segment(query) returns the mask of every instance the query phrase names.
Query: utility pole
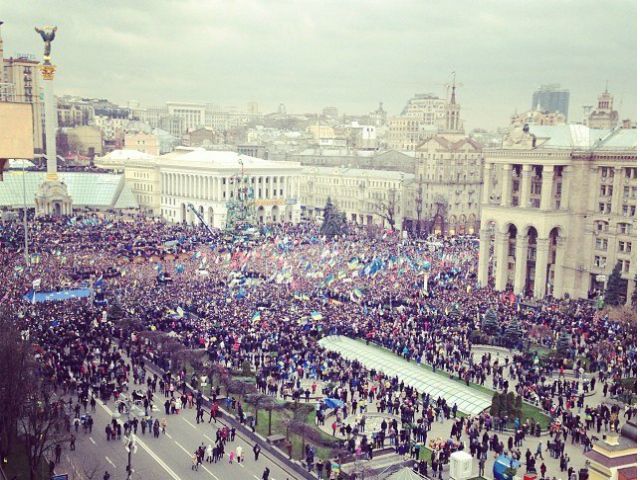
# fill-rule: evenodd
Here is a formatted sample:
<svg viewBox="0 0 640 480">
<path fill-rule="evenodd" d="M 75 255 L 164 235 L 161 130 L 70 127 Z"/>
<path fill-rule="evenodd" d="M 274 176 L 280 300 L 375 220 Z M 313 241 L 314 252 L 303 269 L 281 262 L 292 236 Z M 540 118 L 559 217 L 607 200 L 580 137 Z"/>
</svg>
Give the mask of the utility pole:
<svg viewBox="0 0 640 480">
<path fill-rule="evenodd" d="M 25 177 L 26 173 L 25 169 L 27 160 L 23 159 L 22 169 L 23 197 L 23 216 L 24 238 L 24 249 L 25 265 L 29 265 L 28 238 L 28 228 L 27 215 L 26 192 L 26 181 Z"/>
</svg>

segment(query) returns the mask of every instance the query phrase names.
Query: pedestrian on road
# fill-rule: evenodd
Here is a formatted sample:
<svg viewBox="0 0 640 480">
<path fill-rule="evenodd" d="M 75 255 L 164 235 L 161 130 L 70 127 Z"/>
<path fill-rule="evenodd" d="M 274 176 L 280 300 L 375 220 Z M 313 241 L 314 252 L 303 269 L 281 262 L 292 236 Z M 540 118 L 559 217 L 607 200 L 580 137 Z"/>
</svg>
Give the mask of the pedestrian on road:
<svg viewBox="0 0 640 480">
<path fill-rule="evenodd" d="M 55 464 L 59 464 L 60 463 L 62 448 L 60 444 L 58 442 L 55 447 Z"/>
<path fill-rule="evenodd" d="M 70 440 L 70 451 L 75 451 L 75 445 L 76 437 L 73 435 L 71 435 Z"/>
<path fill-rule="evenodd" d="M 243 449 L 241 445 L 238 445 L 236 448 L 236 456 L 238 463 L 241 463 L 243 460 Z"/>
<path fill-rule="evenodd" d="M 161 422 L 162 433 L 165 434 L 166 434 L 167 420 L 166 418 L 163 418 Z"/>
<path fill-rule="evenodd" d="M 261 448 L 258 443 L 256 443 L 253 448 L 254 455 L 255 457 L 255 461 L 258 461 L 259 455 L 261 451 Z"/>
<path fill-rule="evenodd" d="M 105 472 L 103 476 L 103 480 L 110 480 L 111 477 L 108 471 L 105 471 Z"/>
<path fill-rule="evenodd" d="M 262 475 L 262 480 L 269 480 L 270 470 L 268 467 L 266 467 Z"/>
</svg>

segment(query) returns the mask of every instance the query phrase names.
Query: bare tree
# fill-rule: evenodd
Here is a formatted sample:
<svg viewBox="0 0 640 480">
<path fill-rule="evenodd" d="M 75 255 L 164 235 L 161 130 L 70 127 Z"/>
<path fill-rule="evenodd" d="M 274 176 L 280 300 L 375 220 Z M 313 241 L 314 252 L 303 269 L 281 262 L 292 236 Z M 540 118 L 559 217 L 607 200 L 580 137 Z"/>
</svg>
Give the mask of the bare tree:
<svg viewBox="0 0 640 480">
<path fill-rule="evenodd" d="M 396 219 L 399 212 L 399 196 L 398 191 L 394 188 L 390 188 L 388 192 L 386 201 L 382 199 L 378 202 L 371 202 L 371 213 L 381 218 L 384 222 L 388 223 L 392 230 L 395 231 Z"/>
<path fill-rule="evenodd" d="M 64 431 L 64 421 L 61 403 L 54 401 L 54 396 L 52 388 L 46 380 L 33 376 L 25 381 L 29 387 L 24 397 L 19 413 L 19 425 L 24 442 L 25 450 L 30 471 L 30 479 L 34 480 L 39 477 L 39 469 L 47 453 L 54 448 L 56 444 L 69 440 L 71 435 Z M 23 378 L 33 375 L 23 371 Z"/>
<path fill-rule="evenodd" d="M 32 377 L 23 375 L 27 372 L 32 371 L 34 367 L 34 360 L 30 353 L 29 343 L 22 339 L 14 321 L 10 317 L 6 311 L 1 311 L 0 316 L 0 365 L 2 365 L 2 375 L 0 375 L 0 418 L 0 456 L 4 459 L 8 457 L 18 437 L 18 421 L 20 409 L 29 387 L 27 381 Z"/>
</svg>

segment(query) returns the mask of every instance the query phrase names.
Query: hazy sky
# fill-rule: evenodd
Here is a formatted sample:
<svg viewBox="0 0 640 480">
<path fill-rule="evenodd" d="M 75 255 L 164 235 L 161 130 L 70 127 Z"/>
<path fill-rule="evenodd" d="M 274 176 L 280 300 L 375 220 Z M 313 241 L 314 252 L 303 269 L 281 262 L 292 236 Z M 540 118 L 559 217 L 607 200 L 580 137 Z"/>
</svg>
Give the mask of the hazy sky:
<svg viewBox="0 0 640 480">
<path fill-rule="evenodd" d="M 255 99 L 263 112 L 274 111 L 283 102 L 289 112 L 319 111 L 323 106 L 336 106 L 341 113 L 364 113 L 374 110 L 380 100 L 391 114 L 399 113 L 407 99 L 419 91 L 440 94 L 454 69 L 461 85 L 458 96 L 467 129 L 476 127 L 493 128 L 507 123 L 510 113 L 529 109 L 533 90 L 542 83 L 559 83 L 571 91 L 570 118 L 580 120 L 582 104 L 594 104 L 607 79 L 622 118 L 636 119 L 636 2 L 632 0 L 500 0 L 317 0 L 0 0 L 5 55 L 18 52 L 42 54 L 41 40 L 32 27 L 52 23 L 59 26 L 53 49 L 53 62 L 59 66 L 55 92 L 107 98 L 121 104 L 133 99 L 152 106 L 171 100 L 243 106 Z"/>
</svg>

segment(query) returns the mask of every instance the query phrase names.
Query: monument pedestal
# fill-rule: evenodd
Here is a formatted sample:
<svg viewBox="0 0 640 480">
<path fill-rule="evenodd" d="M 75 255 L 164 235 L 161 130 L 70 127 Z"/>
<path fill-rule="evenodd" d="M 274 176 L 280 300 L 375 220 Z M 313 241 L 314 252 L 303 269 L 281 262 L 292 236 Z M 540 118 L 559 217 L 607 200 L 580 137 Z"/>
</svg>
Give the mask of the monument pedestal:
<svg viewBox="0 0 640 480">
<path fill-rule="evenodd" d="M 47 178 L 39 187 L 35 197 L 36 211 L 36 216 L 54 216 L 71 215 L 72 211 L 72 200 L 68 193 L 67 186 L 58 179 L 52 180 Z"/>
</svg>

